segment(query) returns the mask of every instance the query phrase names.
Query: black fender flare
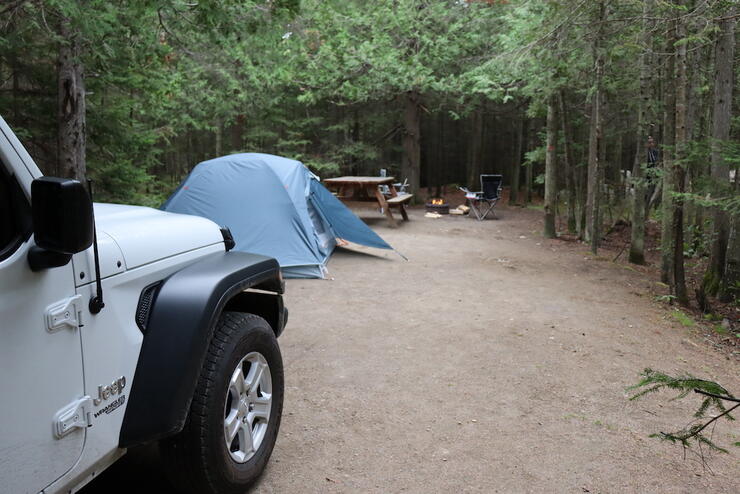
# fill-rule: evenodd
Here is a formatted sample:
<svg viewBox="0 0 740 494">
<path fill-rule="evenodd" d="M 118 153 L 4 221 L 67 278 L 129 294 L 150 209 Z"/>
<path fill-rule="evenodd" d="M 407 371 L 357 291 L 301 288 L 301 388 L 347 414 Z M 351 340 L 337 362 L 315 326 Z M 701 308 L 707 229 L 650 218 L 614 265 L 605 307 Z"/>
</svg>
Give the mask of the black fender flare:
<svg viewBox="0 0 740 494">
<path fill-rule="evenodd" d="M 158 291 L 151 310 L 130 393 L 119 438 L 119 447 L 129 447 L 170 436 L 182 431 L 216 322 L 222 311 L 232 299 L 241 300 L 243 306 L 246 293 L 241 293 L 248 288 L 261 288 L 280 292 L 276 294 L 258 294 L 276 299 L 273 306 L 283 312 L 281 295 L 283 288 L 279 265 L 275 259 L 259 255 L 232 251 L 211 256 L 186 267 L 167 278 Z M 281 314 L 272 316 L 279 326 L 284 323 L 285 317 Z M 273 327 L 277 335 L 283 329 Z"/>
</svg>

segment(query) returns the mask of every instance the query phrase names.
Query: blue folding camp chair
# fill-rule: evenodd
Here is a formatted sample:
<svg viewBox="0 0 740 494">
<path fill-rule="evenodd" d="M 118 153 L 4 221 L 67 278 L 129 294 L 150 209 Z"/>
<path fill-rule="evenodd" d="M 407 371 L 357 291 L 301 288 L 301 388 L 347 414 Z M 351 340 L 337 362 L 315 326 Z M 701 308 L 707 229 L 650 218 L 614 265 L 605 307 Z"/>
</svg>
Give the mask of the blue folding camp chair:
<svg viewBox="0 0 740 494">
<path fill-rule="evenodd" d="M 496 217 L 493 209 L 501 196 L 503 175 L 491 174 L 480 174 L 481 191 L 477 192 L 473 192 L 463 187 L 459 188 L 466 193 L 466 197 L 475 216 L 479 221 L 485 219 L 489 212 L 493 212 L 494 219 Z"/>
</svg>

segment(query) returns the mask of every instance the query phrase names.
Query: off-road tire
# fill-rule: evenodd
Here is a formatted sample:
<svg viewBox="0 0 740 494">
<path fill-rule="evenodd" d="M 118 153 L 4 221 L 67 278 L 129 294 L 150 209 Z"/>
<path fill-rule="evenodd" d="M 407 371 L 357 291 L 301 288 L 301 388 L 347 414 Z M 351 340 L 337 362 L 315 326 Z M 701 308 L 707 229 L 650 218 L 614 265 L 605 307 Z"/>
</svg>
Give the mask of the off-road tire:
<svg viewBox="0 0 740 494">
<path fill-rule="evenodd" d="M 278 433 L 282 411 L 284 384 L 282 361 L 275 333 L 265 320 L 255 315 L 232 312 L 225 312 L 219 319 L 198 381 L 186 423 L 179 435 L 160 441 L 160 450 L 165 471 L 171 483 L 181 492 L 197 494 L 242 494 L 262 473 L 272 452 Z M 224 412 L 232 373 L 241 360 L 252 352 L 259 352 L 267 362 L 272 381 L 272 402 L 265 435 L 253 456 L 242 464 L 234 460 L 225 443 Z"/>
</svg>

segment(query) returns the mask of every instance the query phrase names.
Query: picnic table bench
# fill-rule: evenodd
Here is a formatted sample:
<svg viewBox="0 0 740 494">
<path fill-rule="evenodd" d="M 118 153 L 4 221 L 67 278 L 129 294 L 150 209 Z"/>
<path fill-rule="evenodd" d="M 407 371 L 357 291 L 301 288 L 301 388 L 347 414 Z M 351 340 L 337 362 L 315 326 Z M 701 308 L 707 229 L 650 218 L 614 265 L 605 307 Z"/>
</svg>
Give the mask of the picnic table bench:
<svg viewBox="0 0 740 494">
<path fill-rule="evenodd" d="M 409 220 L 406 210 L 406 204 L 412 199 L 413 194 L 399 194 L 393 185 L 395 177 L 349 176 L 344 176 L 322 180 L 326 186 L 336 190 L 338 198 L 346 202 L 355 201 L 376 202 L 392 226 L 398 226 L 390 208 L 399 208 L 402 217 L 405 221 Z M 386 197 L 380 190 L 381 185 L 387 185 L 390 197 Z"/>
</svg>

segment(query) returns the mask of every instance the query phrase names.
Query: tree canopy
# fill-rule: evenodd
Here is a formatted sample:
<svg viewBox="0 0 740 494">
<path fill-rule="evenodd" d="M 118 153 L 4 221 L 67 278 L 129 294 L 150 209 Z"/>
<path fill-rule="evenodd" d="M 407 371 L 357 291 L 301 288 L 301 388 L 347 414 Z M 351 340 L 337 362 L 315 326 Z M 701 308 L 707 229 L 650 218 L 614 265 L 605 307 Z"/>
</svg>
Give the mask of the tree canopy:
<svg viewBox="0 0 740 494">
<path fill-rule="evenodd" d="M 737 266 L 739 195 L 730 175 L 740 164 L 737 94 L 736 5 L 732 0 L 596 0 L 558 0 L 541 3 L 523 0 L 358 0 L 130 1 L 15 0 L 0 6 L 0 107 L 47 174 L 64 174 L 70 162 L 97 181 L 101 199 L 158 206 L 198 161 L 236 151 L 266 151 L 299 159 L 321 174 L 376 174 L 383 167 L 418 190 L 452 184 L 474 185 L 480 172 L 501 172 L 515 204 L 523 185 L 525 202 L 544 194 L 548 236 L 570 233 L 590 241 L 595 252 L 605 229 L 622 217 L 633 225 L 630 260 L 644 263 L 644 223 L 652 218 L 663 221 L 663 277 L 684 300 L 681 277 L 683 252 L 712 258 L 705 289 L 711 292 L 735 293 Z M 646 144 L 650 136 L 661 159 L 648 163 Z M 554 222 L 561 205 L 567 212 L 567 225 L 559 228 Z"/>
</svg>

